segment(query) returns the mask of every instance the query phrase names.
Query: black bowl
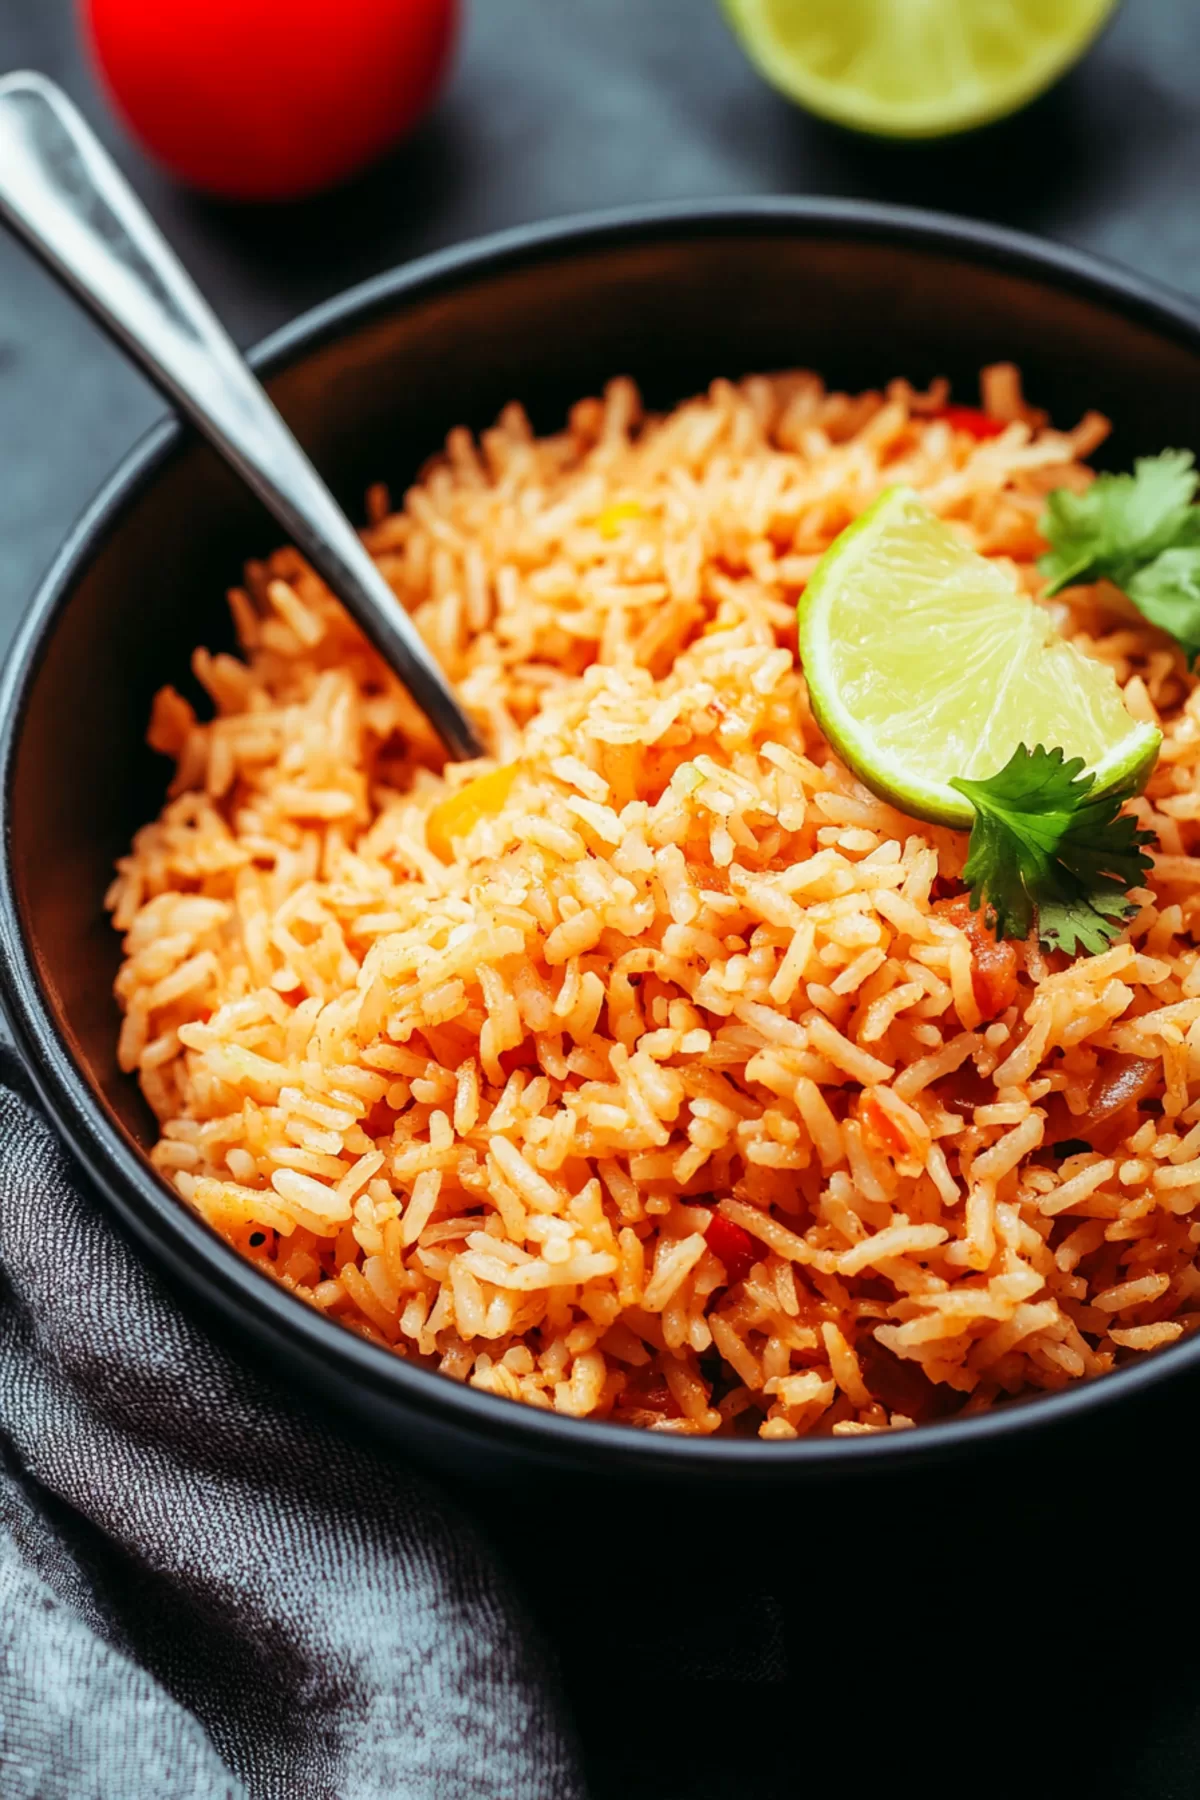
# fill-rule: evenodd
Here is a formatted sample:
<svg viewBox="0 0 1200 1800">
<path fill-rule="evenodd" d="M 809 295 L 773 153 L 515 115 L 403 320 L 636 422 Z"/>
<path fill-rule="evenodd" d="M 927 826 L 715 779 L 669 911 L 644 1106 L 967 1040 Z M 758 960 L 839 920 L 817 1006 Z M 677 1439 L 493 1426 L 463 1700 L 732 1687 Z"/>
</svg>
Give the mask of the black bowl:
<svg viewBox="0 0 1200 1800">
<path fill-rule="evenodd" d="M 111 994 L 119 948 L 101 907 L 113 860 L 162 803 L 165 765 L 142 744 L 151 695 L 165 680 L 186 687 L 192 647 L 229 644 L 223 594 L 247 556 L 269 551 L 279 534 L 262 510 L 186 431 L 167 423 L 133 453 L 75 530 L 33 603 L 7 667 L 0 701 L 4 851 L 0 905 L 4 998 L 15 1037 L 50 1115 L 123 1224 L 218 1326 L 276 1365 L 290 1386 L 331 1403 L 382 1441 L 482 1472 L 566 1469 L 647 1477 L 784 1482 L 818 1474 L 884 1471 L 1057 1432 L 1200 1364 L 1200 1336 L 1095 1383 L 972 1418 L 897 1434 L 777 1443 L 693 1440 L 565 1419 L 483 1394 L 404 1362 L 333 1324 L 260 1275 L 183 1206 L 147 1162 L 153 1124 L 133 1084 L 115 1065 L 118 1015 Z M 1067 423 L 1094 406 L 1113 418 L 1112 461 L 1200 440 L 1200 318 L 1183 304 L 1079 255 L 974 224 L 848 203 L 778 200 L 647 210 L 515 232 L 430 258 L 354 291 L 273 338 L 255 359 L 283 413 L 352 513 L 369 481 L 386 478 L 398 492 L 455 423 L 484 427 L 512 396 L 523 399 L 540 429 L 558 425 L 568 404 L 618 372 L 633 374 L 653 404 L 667 405 L 723 376 L 804 364 L 855 390 L 902 373 L 918 383 L 945 373 L 969 399 L 981 364 L 1009 358 L 1022 365 L 1029 394 Z"/>
</svg>

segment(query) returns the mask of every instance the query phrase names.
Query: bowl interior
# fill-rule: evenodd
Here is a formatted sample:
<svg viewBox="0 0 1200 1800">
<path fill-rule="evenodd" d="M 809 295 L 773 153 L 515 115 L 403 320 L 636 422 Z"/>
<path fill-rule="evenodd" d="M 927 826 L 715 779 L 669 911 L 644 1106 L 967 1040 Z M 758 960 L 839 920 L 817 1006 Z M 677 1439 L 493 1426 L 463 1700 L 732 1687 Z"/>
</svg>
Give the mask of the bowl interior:
<svg viewBox="0 0 1200 1800">
<path fill-rule="evenodd" d="M 555 428 L 572 402 L 617 373 L 633 374 L 652 405 L 668 405 L 720 376 L 805 365 L 854 390 L 903 375 L 918 383 L 946 373 L 961 400 L 974 399 L 978 368 L 997 359 L 1020 363 L 1029 396 L 1067 425 L 1095 407 L 1116 424 L 1102 460 L 1125 466 L 1133 455 L 1200 440 L 1200 341 L 1147 313 L 977 248 L 848 224 L 748 217 L 531 246 L 387 291 L 304 334 L 283 354 L 270 385 L 280 408 L 354 517 L 368 482 L 385 478 L 396 496 L 456 423 L 485 427 L 508 399 L 521 398 L 540 430 Z M 120 953 L 101 905 L 114 860 L 161 805 L 169 768 L 142 744 L 152 693 L 166 680 L 189 690 L 192 648 L 230 646 L 224 594 L 247 558 L 270 550 L 278 530 L 205 448 L 183 441 L 76 543 L 51 629 L 41 639 L 17 729 L 8 806 L 10 865 L 21 930 L 48 1011 L 94 1097 L 127 1140 L 146 1148 L 153 1138 L 151 1117 L 114 1058 L 119 1018 L 110 992 Z"/>
</svg>

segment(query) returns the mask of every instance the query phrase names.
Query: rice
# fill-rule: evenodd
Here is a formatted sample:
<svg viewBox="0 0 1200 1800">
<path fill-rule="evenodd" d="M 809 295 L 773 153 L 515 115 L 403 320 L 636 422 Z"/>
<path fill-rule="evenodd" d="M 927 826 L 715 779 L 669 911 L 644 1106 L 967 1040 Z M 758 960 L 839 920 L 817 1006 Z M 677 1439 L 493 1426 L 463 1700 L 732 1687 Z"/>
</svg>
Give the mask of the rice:
<svg viewBox="0 0 1200 1800">
<path fill-rule="evenodd" d="M 1028 943 L 990 956 L 960 900 L 965 836 L 913 821 L 871 796 L 831 753 L 813 722 L 795 657 L 795 602 L 826 546 L 886 485 L 903 480 L 1036 597 L 1037 518 L 1050 487 L 1084 485 L 1103 420 L 1057 432 L 1024 405 L 1014 370 L 983 377 L 1004 433 L 978 444 L 936 416 L 946 386 L 844 396 L 805 372 L 723 382 L 664 417 L 648 417 L 628 380 L 576 405 L 562 433 L 539 440 L 515 405 L 477 441 L 457 430 L 396 512 L 382 489 L 370 493 L 367 544 L 481 725 L 492 760 L 445 770 L 427 725 L 298 554 L 281 550 L 230 596 L 243 658 L 197 652 L 193 673 L 212 704 L 204 721 L 170 688 L 156 698 L 148 740 L 177 765 L 166 807 L 122 860 L 108 900 L 123 941 L 120 1054 L 160 1121 L 153 1162 L 182 1198 L 260 1269 L 352 1331 L 483 1390 L 561 1412 L 692 1434 L 757 1432 L 769 1439 L 896 1428 L 1094 1376 L 1176 1339 L 1200 1320 L 1200 959 L 1193 941 L 1200 891 L 1200 699 L 1177 651 L 1102 583 L 1052 602 L 1061 629 L 1112 667 L 1134 713 L 1163 723 L 1163 757 L 1137 812 L 1162 848 L 1136 917 L 1111 951 L 1071 963 Z"/>
</svg>

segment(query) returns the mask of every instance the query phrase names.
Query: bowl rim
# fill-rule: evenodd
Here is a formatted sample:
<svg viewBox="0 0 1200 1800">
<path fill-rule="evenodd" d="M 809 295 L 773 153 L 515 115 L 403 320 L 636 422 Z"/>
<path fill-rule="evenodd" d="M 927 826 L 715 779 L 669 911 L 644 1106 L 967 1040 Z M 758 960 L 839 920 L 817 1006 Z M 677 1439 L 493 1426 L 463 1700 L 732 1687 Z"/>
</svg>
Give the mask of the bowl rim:
<svg viewBox="0 0 1200 1800">
<path fill-rule="evenodd" d="M 78 580 L 133 504 L 145 496 L 170 461 L 197 440 L 189 429 L 171 417 L 156 425 L 130 450 L 73 526 L 26 610 L 0 676 L 0 997 L 25 1067 L 52 1122 L 111 1207 L 156 1263 L 245 1338 L 269 1344 L 278 1370 L 280 1349 L 356 1384 L 365 1407 L 373 1398 L 541 1460 L 566 1465 L 601 1464 L 646 1476 L 836 1476 L 938 1461 L 1067 1424 L 1200 1365 L 1200 1333 L 1110 1374 L 974 1415 L 899 1432 L 775 1441 L 689 1437 L 561 1415 L 485 1393 L 405 1360 L 328 1319 L 256 1270 L 181 1201 L 95 1096 L 68 1044 L 24 930 L 12 863 L 12 793 L 27 701 L 55 626 Z M 991 224 L 940 213 L 854 200 L 766 197 L 621 207 L 523 225 L 442 249 L 355 285 L 271 334 L 249 354 L 254 368 L 267 381 L 329 342 L 405 306 L 533 263 L 657 241 L 757 234 L 854 240 L 952 254 L 1082 296 L 1200 354 L 1200 306 L 1130 271 L 1086 253 Z"/>
</svg>

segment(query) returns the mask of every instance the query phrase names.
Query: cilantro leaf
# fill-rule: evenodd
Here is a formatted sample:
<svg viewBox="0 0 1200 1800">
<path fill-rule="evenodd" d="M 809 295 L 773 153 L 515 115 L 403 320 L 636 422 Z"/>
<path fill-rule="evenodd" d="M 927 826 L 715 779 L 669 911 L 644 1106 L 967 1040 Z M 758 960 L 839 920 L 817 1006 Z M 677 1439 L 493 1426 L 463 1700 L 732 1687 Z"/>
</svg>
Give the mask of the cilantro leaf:
<svg viewBox="0 0 1200 1800">
<path fill-rule="evenodd" d="M 1050 595 L 1073 583 L 1109 579 L 1124 590 L 1137 572 L 1164 551 L 1182 542 L 1200 543 L 1200 510 L 1192 505 L 1200 481 L 1191 452 L 1166 450 L 1156 457 L 1136 460 L 1133 474 L 1100 474 L 1082 495 L 1063 488 L 1050 493 L 1039 528 L 1052 547 L 1039 561 L 1040 572 L 1048 578 Z"/>
<path fill-rule="evenodd" d="M 951 784 L 969 798 L 976 812 L 964 874 L 974 909 L 985 903 L 998 939 L 1027 937 L 1035 926 L 1042 943 L 1075 955 L 1079 946 L 1093 954 L 1110 944 L 1137 907 L 1126 892 L 1152 864 L 1142 848 L 1153 837 L 1120 809 L 1128 794 L 1117 788 L 1094 793 L 1094 776 L 1084 773 L 1083 758 L 1065 759 L 1062 750 L 1020 745 L 1001 771 L 984 780 L 956 779 Z"/>
<path fill-rule="evenodd" d="M 1048 578 L 1050 595 L 1073 583 L 1108 579 L 1123 590 L 1144 617 L 1174 638 L 1184 650 L 1191 669 L 1200 655 L 1200 506 L 1194 503 L 1200 480 L 1191 452 L 1165 451 L 1158 457 L 1137 460 L 1133 475 L 1100 474 L 1082 495 L 1061 488 L 1050 493 L 1040 527 L 1052 548 L 1039 560 L 1039 571 Z"/>
<path fill-rule="evenodd" d="M 1189 669 L 1193 668 L 1200 653 L 1200 545 L 1181 544 L 1165 550 L 1131 577 L 1126 587 L 1127 594 L 1144 617 L 1176 639 L 1186 654 Z"/>
</svg>

